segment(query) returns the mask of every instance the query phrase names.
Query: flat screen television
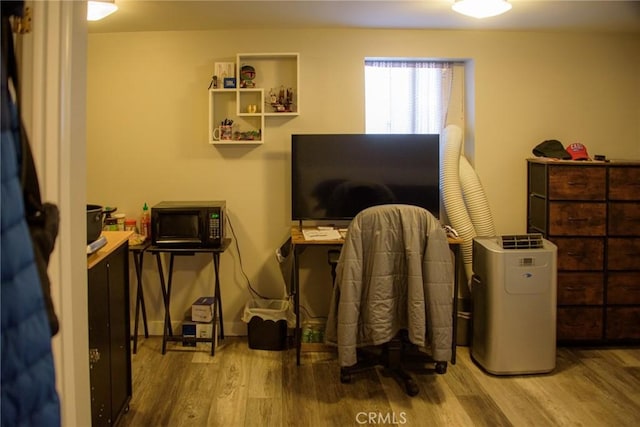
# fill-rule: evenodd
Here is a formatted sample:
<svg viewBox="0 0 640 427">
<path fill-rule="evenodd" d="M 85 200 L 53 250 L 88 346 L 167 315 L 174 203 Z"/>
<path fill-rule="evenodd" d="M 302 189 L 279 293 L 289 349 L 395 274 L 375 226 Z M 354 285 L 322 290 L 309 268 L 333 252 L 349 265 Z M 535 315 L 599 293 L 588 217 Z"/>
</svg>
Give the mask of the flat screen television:
<svg viewBox="0 0 640 427">
<path fill-rule="evenodd" d="M 439 217 L 440 194 L 439 187 L 439 134 L 292 134 L 291 164 L 292 220 L 349 220 L 362 210 L 370 206 L 394 203 L 420 206 L 430 211 L 434 216 Z"/>
</svg>

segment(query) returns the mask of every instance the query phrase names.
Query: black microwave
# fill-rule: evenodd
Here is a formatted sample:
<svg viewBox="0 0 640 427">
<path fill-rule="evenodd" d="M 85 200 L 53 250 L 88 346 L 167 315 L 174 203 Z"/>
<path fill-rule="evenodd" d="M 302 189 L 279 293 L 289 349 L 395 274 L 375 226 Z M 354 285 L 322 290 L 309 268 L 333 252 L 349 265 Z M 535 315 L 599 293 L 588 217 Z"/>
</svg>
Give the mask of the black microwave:
<svg viewBox="0 0 640 427">
<path fill-rule="evenodd" d="M 225 211 L 226 201 L 220 201 L 188 202 L 184 201 L 163 201 L 151 207 L 151 239 L 153 245 L 171 247 L 217 247 L 221 245 L 225 234 L 226 213 Z"/>
</svg>

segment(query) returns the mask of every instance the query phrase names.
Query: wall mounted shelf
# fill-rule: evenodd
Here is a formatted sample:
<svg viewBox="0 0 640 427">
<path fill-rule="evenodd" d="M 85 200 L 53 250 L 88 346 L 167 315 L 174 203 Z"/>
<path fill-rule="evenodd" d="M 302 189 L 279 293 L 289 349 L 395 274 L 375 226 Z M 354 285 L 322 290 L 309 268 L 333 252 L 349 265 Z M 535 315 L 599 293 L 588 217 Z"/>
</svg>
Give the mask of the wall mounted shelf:
<svg viewBox="0 0 640 427">
<path fill-rule="evenodd" d="M 238 54 L 236 60 L 236 88 L 219 88 L 209 89 L 209 118 L 208 141 L 210 145 L 259 145 L 264 143 L 266 139 L 266 123 L 270 117 L 296 117 L 300 114 L 299 106 L 300 98 L 298 93 L 299 83 L 299 53 L 256 53 L 254 54 Z M 214 135 L 215 131 L 226 119 L 233 120 L 233 134 L 231 140 L 220 140 L 218 135 Z M 241 68 L 245 65 L 249 65 L 255 69 L 255 78 L 244 83 L 241 77 Z M 291 104 L 286 106 L 279 102 L 282 94 L 286 97 L 288 91 Z M 254 87 L 242 87 L 247 83 Z M 274 94 L 276 102 L 272 104 Z M 288 108 L 286 111 L 276 111 Z"/>
</svg>

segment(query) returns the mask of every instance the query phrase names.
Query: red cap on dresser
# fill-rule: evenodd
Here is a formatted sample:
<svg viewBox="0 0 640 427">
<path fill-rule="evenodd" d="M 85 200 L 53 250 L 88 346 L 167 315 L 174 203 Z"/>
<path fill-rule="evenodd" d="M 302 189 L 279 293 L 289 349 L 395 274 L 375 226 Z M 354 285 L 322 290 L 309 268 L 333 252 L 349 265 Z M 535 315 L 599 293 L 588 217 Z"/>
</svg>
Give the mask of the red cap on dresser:
<svg viewBox="0 0 640 427">
<path fill-rule="evenodd" d="M 567 146 L 566 150 L 571 156 L 571 160 L 590 160 L 586 147 L 581 143 L 573 143 Z"/>
</svg>

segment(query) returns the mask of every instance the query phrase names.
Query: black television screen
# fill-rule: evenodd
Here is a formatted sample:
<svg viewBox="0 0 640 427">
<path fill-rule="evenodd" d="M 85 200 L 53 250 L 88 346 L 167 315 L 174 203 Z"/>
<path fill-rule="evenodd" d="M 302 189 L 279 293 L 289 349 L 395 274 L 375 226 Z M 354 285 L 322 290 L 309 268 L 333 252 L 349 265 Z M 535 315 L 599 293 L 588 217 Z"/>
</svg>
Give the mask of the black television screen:
<svg viewBox="0 0 640 427">
<path fill-rule="evenodd" d="M 292 220 L 350 220 L 362 209 L 376 205 L 394 203 L 415 205 L 425 208 L 438 218 L 440 201 L 439 182 L 439 134 L 312 134 L 306 135 L 292 135 L 291 166 Z"/>
</svg>

